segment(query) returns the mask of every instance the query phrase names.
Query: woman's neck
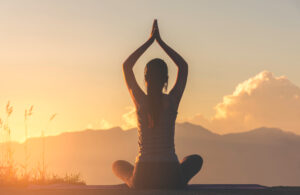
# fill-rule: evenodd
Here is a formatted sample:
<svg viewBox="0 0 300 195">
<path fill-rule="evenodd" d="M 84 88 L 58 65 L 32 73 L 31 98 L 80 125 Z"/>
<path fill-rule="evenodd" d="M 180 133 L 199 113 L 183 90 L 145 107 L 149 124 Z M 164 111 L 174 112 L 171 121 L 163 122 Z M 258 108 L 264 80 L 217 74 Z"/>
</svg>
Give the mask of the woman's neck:
<svg viewBox="0 0 300 195">
<path fill-rule="evenodd" d="M 148 88 L 147 91 L 147 95 L 152 96 L 162 96 L 163 95 L 162 90 L 153 90 L 152 88 L 152 90 Z"/>
</svg>

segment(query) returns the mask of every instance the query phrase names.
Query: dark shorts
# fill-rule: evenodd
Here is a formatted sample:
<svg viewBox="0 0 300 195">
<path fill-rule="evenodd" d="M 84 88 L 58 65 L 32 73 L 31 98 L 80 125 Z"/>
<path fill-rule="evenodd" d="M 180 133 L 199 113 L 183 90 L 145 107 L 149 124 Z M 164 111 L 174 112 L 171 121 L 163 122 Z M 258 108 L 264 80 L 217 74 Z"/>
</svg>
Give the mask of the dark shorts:
<svg viewBox="0 0 300 195">
<path fill-rule="evenodd" d="M 152 188 L 150 189 L 157 188 L 161 189 L 166 188 L 184 188 L 185 184 L 184 183 L 183 176 L 181 171 L 179 162 L 138 162 L 137 164 L 136 162 L 130 184 L 132 185 L 130 187 L 139 189 L 139 188 L 143 189 Z"/>
</svg>

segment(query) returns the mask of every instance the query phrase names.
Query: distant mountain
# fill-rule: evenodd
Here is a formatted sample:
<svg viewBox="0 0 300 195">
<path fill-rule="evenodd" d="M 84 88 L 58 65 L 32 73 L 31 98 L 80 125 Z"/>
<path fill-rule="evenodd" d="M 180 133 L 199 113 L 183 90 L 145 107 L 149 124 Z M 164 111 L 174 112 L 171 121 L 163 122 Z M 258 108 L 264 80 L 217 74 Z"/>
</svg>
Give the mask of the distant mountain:
<svg viewBox="0 0 300 195">
<path fill-rule="evenodd" d="M 200 154 L 204 160 L 204 164 L 202 170 L 190 183 L 254 183 L 271 186 L 276 185 L 300 185 L 300 157 L 299 153 L 300 145 L 300 136 L 274 128 L 268 128 L 264 127 L 252 130 L 247 132 L 222 135 L 216 134 L 200 126 L 188 123 L 176 124 L 175 141 L 176 151 L 180 159 L 187 155 L 194 154 Z M 109 130 L 86 130 L 79 132 L 64 133 L 60 135 L 46 138 L 46 159 L 48 168 L 50 172 L 61 174 L 76 172 L 80 172 L 88 184 L 115 184 L 122 182 L 114 176 L 111 170 L 111 164 L 118 159 L 123 159 L 133 163 L 137 154 L 137 133 L 136 129 L 124 131 L 120 128 L 116 127 Z M 30 163 L 36 166 L 36 162 L 41 161 L 41 138 L 33 138 L 28 140 L 28 146 L 30 153 Z M 13 144 L 16 162 L 21 162 L 24 158 L 24 144 L 18 144 Z"/>
</svg>

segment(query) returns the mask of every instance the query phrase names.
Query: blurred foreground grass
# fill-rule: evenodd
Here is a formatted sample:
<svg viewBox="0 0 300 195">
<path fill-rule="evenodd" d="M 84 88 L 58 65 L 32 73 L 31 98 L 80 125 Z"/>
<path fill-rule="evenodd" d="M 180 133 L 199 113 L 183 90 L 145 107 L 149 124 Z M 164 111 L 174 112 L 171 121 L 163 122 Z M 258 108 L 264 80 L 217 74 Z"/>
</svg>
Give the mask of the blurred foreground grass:
<svg viewBox="0 0 300 195">
<path fill-rule="evenodd" d="M 29 129 L 28 122 L 33 113 L 33 105 L 28 109 L 25 110 L 24 117 L 24 132 L 25 136 L 24 153 L 24 162 L 21 164 L 16 164 L 14 160 L 14 152 L 11 146 L 11 134 L 12 130 L 10 124 L 10 118 L 13 113 L 13 107 L 8 100 L 8 102 L 5 108 L 5 117 L 0 119 L 0 142 L 2 142 L 0 150 L 0 187 L 12 187 L 34 185 L 64 184 L 72 184 L 85 185 L 84 181 L 81 177 L 80 173 L 67 173 L 63 176 L 55 174 L 48 173 L 46 169 L 45 149 L 47 145 L 45 141 L 45 133 L 49 128 L 50 124 L 56 116 L 56 113 L 51 115 L 45 128 L 41 129 L 42 144 L 41 145 L 41 157 L 40 162 L 34 167 L 29 170 L 29 163 L 30 151 L 28 151 L 27 142 Z"/>
</svg>

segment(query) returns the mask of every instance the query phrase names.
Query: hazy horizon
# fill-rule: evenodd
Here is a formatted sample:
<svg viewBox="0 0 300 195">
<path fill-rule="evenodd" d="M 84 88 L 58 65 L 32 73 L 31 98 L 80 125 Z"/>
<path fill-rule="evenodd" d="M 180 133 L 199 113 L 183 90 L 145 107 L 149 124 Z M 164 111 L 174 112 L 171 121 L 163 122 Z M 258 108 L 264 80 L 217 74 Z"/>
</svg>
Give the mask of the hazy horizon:
<svg viewBox="0 0 300 195">
<path fill-rule="evenodd" d="M 202 156 L 204 160 L 203 168 L 192 180 L 190 183 L 205 184 L 257 184 L 271 186 L 286 185 L 298 186 L 300 181 L 299 162 L 300 158 L 298 154 L 298 149 L 300 145 L 300 136 L 277 130 L 264 128 L 249 133 L 229 134 L 222 136 L 212 133 L 208 130 L 201 127 L 188 124 L 177 124 L 176 129 L 175 144 L 178 157 L 180 161 L 186 156 L 192 154 L 198 154 Z M 123 182 L 116 177 L 111 170 L 111 166 L 114 161 L 119 159 L 134 163 L 135 158 L 138 153 L 137 136 L 137 131 L 121 131 L 120 129 L 112 131 L 91 131 L 74 132 L 46 138 L 45 158 L 47 167 L 47 174 L 53 174 L 64 175 L 67 173 L 80 173 L 85 182 L 89 185 L 104 185 L 119 184 Z M 33 173 L 41 159 L 43 138 L 37 138 L 35 139 L 29 139 L 26 145 L 28 146 L 30 157 L 27 161 L 30 169 Z M 20 164 L 24 163 L 24 144 L 18 144 L 12 143 L 11 145 L 14 151 L 14 159 L 16 164 Z M 1 148 L 4 146 L 0 143 Z"/>
<path fill-rule="evenodd" d="M 220 133 L 206 127 L 202 125 L 193 123 L 194 122 L 187 121 L 183 121 L 185 122 L 176 122 L 176 125 L 191 125 L 195 126 L 199 128 L 202 128 L 212 133 L 217 135 L 224 136 L 238 134 L 243 133 L 247 133 L 259 130 L 264 129 L 278 130 L 283 132 L 284 133 L 292 134 L 296 136 L 300 136 L 300 134 L 296 133 L 292 131 L 287 130 L 276 127 L 272 127 L 262 126 L 251 129 L 246 130 L 241 132 L 234 132 Z M 119 126 L 112 126 L 106 129 L 94 128 L 89 128 L 79 129 L 72 131 L 63 131 L 59 133 L 53 134 L 45 135 L 46 139 L 48 137 L 53 137 L 60 136 L 66 133 L 82 133 L 86 131 L 107 131 L 119 129 L 122 131 L 137 131 L 137 127 L 133 127 L 128 129 L 124 129 L 123 127 Z M 27 139 L 28 142 L 31 139 L 39 139 L 43 137 L 40 135 L 35 135 L 37 136 L 32 136 Z M 26 142 L 26 140 L 12 140 L 12 143 L 17 143 L 22 144 Z M 4 143 L 0 141 L 0 145 L 2 143 Z M 176 133 L 175 131 L 175 135 L 176 137 Z"/>
</svg>

